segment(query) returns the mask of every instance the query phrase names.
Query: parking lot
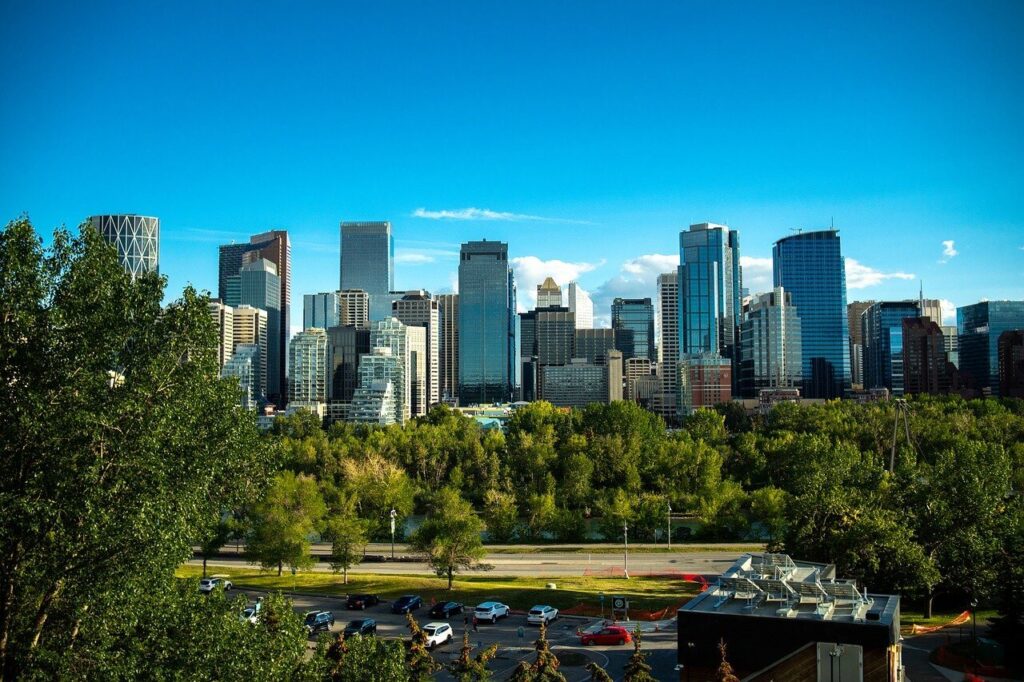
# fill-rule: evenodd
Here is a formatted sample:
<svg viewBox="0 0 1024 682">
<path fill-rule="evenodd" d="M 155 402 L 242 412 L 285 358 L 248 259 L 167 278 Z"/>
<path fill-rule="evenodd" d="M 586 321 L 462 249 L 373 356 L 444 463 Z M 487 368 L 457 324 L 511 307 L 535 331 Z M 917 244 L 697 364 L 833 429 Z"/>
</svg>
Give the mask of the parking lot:
<svg viewBox="0 0 1024 682">
<path fill-rule="evenodd" d="M 466 604 L 470 620 L 467 626 L 463 614 L 447 620 L 456 632 L 453 641 L 434 650 L 433 655 L 438 662 L 444 664 L 458 656 L 464 631 L 468 628 L 473 647 L 485 647 L 497 642 L 500 646 L 498 655 L 490 666 L 498 680 L 506 680 L 520 660 L 534 661 L 533 646 L 539 627 L 527 624 L 525 613 L 514 613 L 492 625 L 483 622 L 473 631 L 471 611 L 475 604 Z M 563 664 L 560 670 L 570 682 L 587 680 L 590 676 L 583 667 L 587 660 L 596 660 L 616 679 L 621 679 L 623 668 L 633 650 L 632 645 L 616 646 L 580 646 L 577 630 L 595 624 L 593 620 L 571 617 L 561 617 L 548 627 L 548 638 L 555 654 L 571 651 L 583 655 L 567 657 L 579 665 Z M 377 637 L 407 639 L 409 635 L 405 616 L 391 613 L 388 600 L 365 610 L 347 610 L 343 598 L 313 596 L 293 594 L 289 595 L 299 613 L 315 610 L 330 610 L 337 620 L 330 632 L 337 635 L 351 619 L 372 618 L 377 622 Z M 676 680 L 676 630 L 671 627 L 654 631 L 644 627 L 643 645 L 657 680 Z M 433 620 L 428 614 L 430 603 L 412 612 L 421 626 Z M 235 590 L 253 600 L 264 593 L 251 590 Z M 438 673 L 438 680 L 451 679 L 446 673 Z M 310 648 L 315 647 L 316 637 L 310 636 Z"/>
</svg>

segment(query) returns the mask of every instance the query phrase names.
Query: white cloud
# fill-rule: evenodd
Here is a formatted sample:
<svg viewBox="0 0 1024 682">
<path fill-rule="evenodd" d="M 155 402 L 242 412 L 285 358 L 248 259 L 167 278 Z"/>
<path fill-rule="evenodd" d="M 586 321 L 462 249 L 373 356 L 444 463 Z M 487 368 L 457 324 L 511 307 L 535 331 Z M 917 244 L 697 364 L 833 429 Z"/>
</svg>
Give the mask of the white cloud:
<svg viewBox="0 0 1024 682">
<path fill-rule="evenodd" d="M 536 287 L 547 277 L 552 277 L 557 283 L 563 287 L 563 298 L 565 294 L 565 285 L 570 281 L 577 280 L 580 274 L 592 271 L 604 264 L 604 260 L 596 264 L 582 262 L 576 263 L 563 261 L 555 259 L 546 261 L 534 256 L 511 258 L 517 285 L 517 304 L 520 312 L 532 309 L 536 303 Z"/>
<path fill-rule="evenodd" d="M 942 325 L 956 325 L 956 305 L 951 301 L 947 299 L 940 299 L 940 303 L 942 314 Z"/>
<path fill-rule="evenodd" d="M 592 295 L 595 311 L 595 327 L 610 327 L 610 307 L 614 298 L 651 298 L 654 302 L 657 297 L 657 277 L 661 274 L 675 271 L 679 264 L 679 257 L 675 254 L 645 254 L 625 261 L 621 264 L 619 273 L 596 288 Z"/>
<path fill-rule="evenodd" d="M 886 273 L 877 270 L 869 266 L 864 265 L 852 258 L 846 257 L 845 262 L 847 289 L 860 289 L 878 285 L 885 281 L 890 279 L 911 280 L 915 279 L 915 275 L 911 273 L 898 272 Z"/>
<path fill-rule="evenodd" d="M 940 264 L 944 264 L 960 253 L 955 248 L 955 244 L 954 240 L 942 240 L 943 249 L 942 258 L 937 262 Z"/>
<path fill-rule="evenodd" d="M 440 260 L 456 260 L 460 252 L 451 250 L 423 248 L 400 248 L 396 250 L 394 262 L 410 265 L 418 265 L 434 263 Z"/>
<path fill-rule="evenodd" d="M 770 290 L 773 285 L 773 266 L 771 258 L 763 257 L 741 256 L 740 263 L 742 270 L 744 287 L 748 288 L 751 294 L 761 293 Z"/>
<path fill-rule="evenodd" d="M 518 222 L 544 222 L 582 224 L 592 224 L 588 221 L 558 218 L 491 210 L 492 209 L 471 207 L 456 209 L 430 210 L 420 207 L 410 214 L 414 217 L 435 220 L 505 221 Z"/>
</svg>

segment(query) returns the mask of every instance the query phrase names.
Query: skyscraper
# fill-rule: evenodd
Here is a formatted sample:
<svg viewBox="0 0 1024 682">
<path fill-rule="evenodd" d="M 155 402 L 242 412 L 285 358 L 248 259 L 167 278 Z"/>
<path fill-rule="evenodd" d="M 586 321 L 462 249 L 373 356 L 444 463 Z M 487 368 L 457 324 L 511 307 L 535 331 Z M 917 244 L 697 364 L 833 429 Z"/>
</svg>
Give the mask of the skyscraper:
<svg viewBox="0 0 1024 682">
<path fill-rule="evenodd" d="M 280 279 L 279 298 L 276 308 L 279 312 L 280 323 L 276 324 L 272 335 L 276 338 L 273 345 L 275 358 L 269 363 L 275 368 L 274 377 L 267 379 L 277 389 L 268 397 L 279 406 L 283 406 L 287 399 L 286 366 L 291 308 L 290 303 L 291 280 L 290 241 L 286 230 L 273 230 L 250 237 L 249 243 L 223 245 L 219 247 L 219 267 L 218 298 L 228 304 L 236 306 L 241 302 L 237 290 L 229 296 L 229 280 L 239 274 L 243 265 L 259 259 L 267 259 L 275 265 L 277 275 Z M 235 278 L 234 283 L 238 284 L 239 280 Z"/>
<path fill-rule="evenodd" d="M 959 353 L 959 370 L 965 382 L 971 387 L 986 394 L 999 395 L 998 339 L 1003 332 L 1024 329 L 1024 301 L 985 301 L 957 308 L 957 318 Z"/>
<path fill-rule="evenodd" d="M 558 307 L 562 307 L 562 291 L 560 286 L 551 277 L 547 277 L 541 284 L 537 285 L 537 297 L 536 308 L 539 309 L 553 306 Z"/>
<path fill-rule="evenodd" d="M 268 339 L 268 315 L 265 310 L 248 305 L 241 305 L 233 308 L 233 339 L 235 352 L 243 345 L 255 345 L 259 351 L 255 360 L 255 364 L 253 387 L 253 395 L 255 400 L 260 403 L 266 401 L 268 374 L 268 358 L 269 354 Z"/>
<path fill-rule="evenodd" d="M 343 290 L 338 292 L 339 306 L 339 314 L 338 323 L 342 326 L 352 326 L 362 329 L 369 329 L 369 316 L 370 300 L 369 295 L 366 291 L 355 289 L 357 290 Z"/>
<path fill-rule="evenodd" d="M 609 328 L 595 329 L 589 329 L 577 328 L 575 334 L 575 358 L 585 358 L 593 364 L 606 364 L 610 352 L 616 348 L 614 330 Z"/>
<path fill-rule="evenodd" d="M 370 295 L 370 320 L 374 321 L 391 317 L 391 300 L 386 297 L 394 288 L 394 244 L 390 222 L 342 222 L 340 226 L 341 251 L 340 262 L 340 290 L 361 289 Z"/>
<path fill-rule="evenodd" d="M 439 373 L 440 353 L 440 313 L 438 301 L 432 299 L 427 291 L 410 291 L 399 300 L 392 303 L 393 316 L 407 326 L 421 327 L 425 329 L 426 341 L 426 398 L 429 406 L 437 404 L 440 399 Z"/>
<path fill-rule="evenodd" d="M 459 300 L 458 294 L 441 294 L 436 297 L 438 304 L 439 324 L 439 397 L 443 400 L 457 400 L 459 356 L 458 316 Z"/>
<path fill-rule="evenodd" d="M 1024 329 L 1001 332 L 998 338 L 997 345 L 1000 385 L 999 392 L 1002 397 L 1024 398 Z"/>
<path fill-rule="evenodd" d="M 903 388 L 905 394 L 914 395 L 922 393 L 936 394 L 949 392 L 950 384 L 950 370 L 952 366 L 948 363 L 941 328 L 935 320 L 929 316 L 902 318 Z"/>
<path fill-rule="evenodd" d="M 460 403 L 466 405 L 510 401 L 517 390 L 516 297 L 514 276 L 508 262 L 508 245 L 501 242 L 476 241 L 462 244 L 460 252 L 458 321 L 459 339 L 459 359 L 458 394 Z"/>
<path fill-rule="evenodd" d="M 119 261 L 128 273 L 134 277 L 146 273 L 159 273 L 159 218 L 132 214 L 95 215 L 89 218 L 91 225 L 111 244 L 116 247 Z"/>
<path fill-rule="evenodd" d="M 427 381 L 426 332 L 425 328 L 408 326 L 393 317 L 371 323 L 370 338 L 371 354 L 380 348 L 389 349 L 391 356 L 397 360 L 398 366 L 393 377 L 396 410 L 395 419 L 397 423 L 404 423 L 412 417 L 425 415 L 427 410 Z M 360 361 L 360 367 L 365 360 L 368 356 L 363 356 Z"/>
<path fill-rule="evenodd" d="M 588 293 L 580 287 L 578 283 L 570 281 L 567 287 L 566 304 L 570 311 L 574 313 L 577 329 L 593 329 L 593 303 L 591 298 Z"/>
<path fill-rule="evenodd" d="M 769 388 L 799 388 L 802 381 L 801 324 L 798 311 L 792 306 L 791 297 L 782 287 L 776 287 L 772 292 L 760 294 L 746 304 L 740 332 L 740 376 L 736 382 L 742 396 L 750 398 L 758 397 L 760 389 Z"/>
<path fill-rule="evenodd" d="M 401 414 L 403 410 L 397 403 L 397 387 L 404 382 L 404 368 L 401 359 L 394 356 L 389 347 L 371 348 L 371 352 L 361 357 L 359 365 L 359 385 L 354 394 L 348 418 L 355 422 L 372 423 L 382 425 L 394 424 L 398 421 L 396 415 Z"/>
<path fill-rule="evenodd" d="M 659 354 L 661 387 L 660 394 L 654 402 L 655 411 L 665 419 L 674 421 L 677 416 L 679 404 L 678 393 L 678 371 L 680 351 L 679 314 L 679 276 L 678 272 L 660 274 L 657 279 L 659 324 Z"/>
<path fill-rule="evenodd" d="M 864 342 L 862 332 L 862 315 L 875 301 L 869 301 L 855 301 L 848 304 L 847 310 L 850 355 L 851 373 L 851 383 L 853 388 L 864 389 L 864 355 Z"/>
<path fill-rule="evenodd" d="M 611 309 L 611 320 L 615 335 L 617 347 L 623 354 L 624 360 L 635 358 L 644 358 L 656 364 L 657 358 L 655 346 L 654 321 L 654 308 L 650 298 L 634 299 L 614 298 Z"/>
<path fill-rule="evenodd" d="M 575 322 L 574 315 L 566 307 L 553 306 L 543 309 L 536 310 L 536 352 L 540 366 L 566 365 L 575 356 Z"/>
<path fill-rule="evenodd" d="M 287 325 L 280 309 L 280 290 L 282 283 L 274 263 L 264 258 L 258 258 L 244 264 L 237 275 L 238 285 L 238 302 L 242 305 L 248 305 L 265 310 L 267 314 L 268 336 L 268 371 L 266 388 L 268 400 L 281 407 L 287 400 L 287 384 L 280 383 L 282 373 L 280 345 L 283 335 L 280 330 Z"/>
<path fill-rule="evenodd" d="M 358 369 L 361 356 L 370 352 L 370 333 L 368 329 L 362 329 L 351 326 L 335 326 L 327 329 L 328 345 L 328 367 L 329 373 L 328 400 L 338 402 L 351 402 L 358 383 Z"/>
<path fill-rule="evenodd" d="M 222 377 L 234 377 L 238 380 L 240 394 L 239 403 L 245 409 L 252 410 L 257 409 L 259 397 L 260 347 L 253 344 L 239 344 L 235 350 L 234 355 L 227 361 L 222 370 Z"/>
<path fill-rule="evenodd" d="M 801 322 L 801 343 L 803 358 L 803 396 L 807 398 L 839 398 L 849 391 L 851 383 L 847 317 L 845 269 L 838 230 L 802 232 L 778 240 L 773 247 L 773 272 L 774 286 L 781 286 L 791 294 L 792 303 L 797 309 Z"/>
<path fill-rule="evenodd" d="M 234 334 L 233 308 L 217 300 L 211 300 L 207 306 L 218 331 L 218 359 L 219 365 L 222 369 L 232 356 L 234 351 Z"/>
<path fill-rule="evenodd" d="M 316 327 L 325 329 L 339 325 L 340 301 L 338 292 L 323 292 L 315 294 L 305 294 L 303 298 L 303 329 Z"/>
<path fill-rule="evenodd" d="M 290 340 L 289 355 L 289 401 L 294 404 L 311 405 L 317 403 L 327 403 L 328 381 L 327 335 L 325 330 L 320 328 L 309 328 L 298 333 Z"/>
<path fill-rule="evenodd" d="M 741 310 L 741 280 L 738 233 L 725 226 L 706 223 L 690 225 L 689 230 L 680 232 L 680 262 L 678 292 L 679 306 L 680 353 L 692 355 L 707 354 L 719 354 L 730 358 L 734 357 Z"/>
<path fill-rule="evenodd" d="M 863 317 L 865 388 L 888 388 L 895 396 L 904 395 L 904 383 L 903 322 L 904 318 L 919 318 L 919 307 L 917 301 L 901 301 L 897 302 L 881 301 L 873 304 L 865 311 Z"/>
</svg>

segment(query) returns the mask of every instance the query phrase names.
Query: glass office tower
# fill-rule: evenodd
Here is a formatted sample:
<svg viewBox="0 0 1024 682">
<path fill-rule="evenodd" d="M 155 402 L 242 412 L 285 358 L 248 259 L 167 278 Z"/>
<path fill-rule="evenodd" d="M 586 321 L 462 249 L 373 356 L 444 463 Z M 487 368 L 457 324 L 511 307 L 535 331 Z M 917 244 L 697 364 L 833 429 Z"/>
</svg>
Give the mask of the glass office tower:
<svg viewBox="0 0 1024 682">
<path fill-rule="evenodd" d="M 715 353 L 734 358 L 741 311 L 741 284 L 738 237 L 737 231 L 721 225 L 703 223 L 690 226 L 689 231 L 680 232 L 679 308 L 680 353 L 693 355 Z"/>
<path fill-rule="evenodd" d="M 987 301 L 957 308 L 957 329 L 959 348 L 958 355 L 960 372 L 969 387 L 994 395 L 999 395 L 998 339 L 1003 332 L 1024 329 L 1024 301 Z"/>
<path fill-rule="evenodd" d="M 782 286 L 790 293 L 801 320 L 801 342 L 803 357 L 803 398 L 841 398 L 851 387 L 845 271 L 838 230 L 823 230 L 811 232 L 801 232 L 777 241 L 773 248 L 773 271 L 774 287 Z"/>
<path fill-rule="evenodd" d="M 118 258 L 124 268 L 132 277 L 151 272 L 158 273 L 159 243 L 159 218 L 131 214 L 91 216 L 89 220 L 93 227 L 110 243 L 117 249 Z"/>
<path fill-rule="evenodd" d="M 268 372 L 266 390 L 268 399 L 278 405 L 282 405 L 287 399 L 287 383 L 282 383 L 281 376 L 285 374 L 284 369 L 281 365 L 280 343 L 283 336 L 281 331 L 288 326 L 280 308 L 280 293 L 282 282 L 274 262 L 261 258 L 242 266 L 238 276 L 239 284 L 239 303 L 267 311 L 268 353 L 267 366 Z"/>
<path fill-rule="evenodd" d="M 360 289 L 370 294 L 370 321 L 390 318 L 392 299 L 387 297 L 394 289 L 394 243 L 390 222 L 342 222 L 340 226 L 341 244 L 340 269 L 340 290 Z"/>
<path fill-rule="evenodd" d="M 458 324 L 458 395 L 460 404 L 467 405 L 511 401 L 517 387 L 518 367 L 518 350 L 516 340 L 516 295 L 514 277 L 508 262 L 508 245 L 501 242 L 478 241 L 463 244 L 460 249 Z"/>
<path fill-rule="evenodd" d="M 622 352 L 624 361 L 633 358 L 644 358 L 656 363 L 654 323 L 654 308 L 651 298 L 635 299 L 614 298 L 611 309 L 611 323 L 615 334 L 616 348 Z"/>
<path fill-rule="evenodd" d="M 862 315 L 862 336 L 864 343 L 864 387 L 868 389 L 885 387 L 898 396 L 904 394 L 904 365 L 903 318 L 919 318 L 920 307 L 916 301 L 905 301 L 895 302 L 883 301 L 874 303 L 866 309 Z"/>
</svg>

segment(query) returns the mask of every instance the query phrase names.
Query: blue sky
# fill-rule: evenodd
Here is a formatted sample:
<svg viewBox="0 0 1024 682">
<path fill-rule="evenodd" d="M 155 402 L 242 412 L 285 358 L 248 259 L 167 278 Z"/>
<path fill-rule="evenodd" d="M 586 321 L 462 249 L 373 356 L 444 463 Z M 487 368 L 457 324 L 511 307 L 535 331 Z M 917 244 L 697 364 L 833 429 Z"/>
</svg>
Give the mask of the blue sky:
<svg viewBox="0 0 1024 682">
<path fill-rule="evenodd" d="M 523 291 L 547 274 L 577 279 L 594 294 L 601 317 L 614 295 L 654 295 L 654 276 L 672 266 L 680 229 L 693 222 L 719 221 L 739 230 L 748 286 L 757 291 L 770 282 L 771 243 L 796 228 L 839 227 L 848 261 L 849 300 L 915 297 L 922 278 L 926 295 L 961 305 L 983 299 L 1024 298 L 1024 91 L 1018 30 L 1024 25 L 1024 2 L 936 2 L 893 3 L 395 2 L 364 3 L 4 3 L 0 16 L 0 219 L 28 213 L 41 233 L 99 212 L 137 212 L 162 218 L 161 268 L 173 297 L 187 283 L 216 289 L 216 245 L 270 228 L 288 228 L 293 239 L 293 321 L 301 318 L 301 294 L 337 288 L 338 221 L 391 219 L 398 253 L 397 286 L 450 289 L 461 240 L 484 238 L 509 241 Z"/>
</svg>

